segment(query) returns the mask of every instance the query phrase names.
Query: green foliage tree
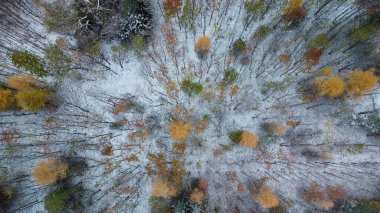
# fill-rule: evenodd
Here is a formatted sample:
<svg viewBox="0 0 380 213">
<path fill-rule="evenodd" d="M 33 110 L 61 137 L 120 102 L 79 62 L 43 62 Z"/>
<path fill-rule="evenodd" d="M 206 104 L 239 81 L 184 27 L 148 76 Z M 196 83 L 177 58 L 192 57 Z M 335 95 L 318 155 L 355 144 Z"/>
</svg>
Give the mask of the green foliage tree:
<svg viewBox="0 0 380 213">
<path fill-rule="evenodd" d="M 244 131 L 240 130 L 235 130 L 237 131 L 233 131 L 229 133 L 229 136 L 230 140 L 236 144 L 239 144 L 241 140 L 242 136 L 242 135 Z"/>
<path fill-rule="evenodd" d="M 233 53 L 236 55 L 238 55 L 244 52 L 246 48 L 246 44 L 245 41 L 240 38 L 236 40 L 233 44 Z"/>
<path fill-rule="evenodd" d="M 310 48 L 320 48 L 324 49 L 328 47 L 329 45 L 329 39 L 327 35 L 325 34 L 320 34 L 314 39 L 313 40 L 310 45 Z"/>
<path fill-rule="evenodd" d="M 270 27 L 263 25 L 259 27 L 258 27 L 254 34 L 253 33 L 252 39 L 254 39 L 258 41 L 256 42 L 260 42 L 262 41 L 269 35 L 272 30 Z"/>
<path fill-rule="evenodd" d="M 67 203 L 69 201 L 70 197 L 70 191 L 66 190 L 57 189 L 49 193 L 44 199 L 44 205 L 46 210 L 50 213 L 56 213 L 61 212 L 67 209 L 68 206 Z"/>
<path fill-rule="evenodd" d="M 195 94 L 199 94 L 203 91 L 203 87 L 202 84 L 190 81 L 191 80 L 183 80 L 181 83 L 181 89 L 190 94 L 195 93 Z"/>
<path fill-rule="evenodd" d="M 265 9 L 265 0 L 261 0 L 257 1 L 246 1 L 244 5 L 245 9 L 246 9 L 247 13 L 254 16 L 258 14 L 262 15 L 264 13 Z"/>
<path fill-rule="evenodd" d="M 194 27 L 194 23 L 197 16 L 197 9 L 196 5 L 191 2 L 190 0 L 186 0 L 182 10 L 182 13 L 179 19 L 180 24 L 185 26 L 193 28 Z"/>
<path fill-rule="evenodd" d="M 224 72 L 223 83 L 225 85 L 230 85 L 234 83 L 237 79 L 238 77 L 238 73 L 233 69 L 229 69 Z"/>
<path fill-rule="evenodd" d="M 55 76 L 60 78 L 63 77 L 69 72 L 70 68 L 71 58 L 67 56 L 63 50 L 58 46 L 54 44 L 48 46 L 45 50 L 46 64 L 46 69 Z"/>
<path fill-rule="evenodd" d="M 45 89 L 38 88 L 36 89 L 31 89 L 20 91 L 15 95 L 18 106 L 25 110 L 27 110 L 32 112 L 36 112 L 45 107 L 46 102 L 47 102 L 50 97 L 50 92 Z"/>
<path fill-rule="evenodd" d="M 78 14 L 77 14 L 73 4 L 67 4 L 67 2 L 58 0 L 59 1 L 55 1 L 52 3 L 48 4 L 44 4 L 44 8 L 46 13 L 44 18 L 44 22 L 46 26 L 49 31 L 59 32 L 61 33 L 69 31 L 73 29 L 73 27 L 76 23 Z"/>
<path fill-rule="evenodd" d="M 25 69 L 25 70 L 29 71 L 33 74 L 35 74 L 40 77 L 43 77 L 48 75 L 47 71 L 44 68 L 44 64 L 42 60 L 40 58 L 33 54 L 27 51 L 17 51 L 19 52 L 14 52 L 11 54 L 11 58 L 12 62 L 16 67 Z"/>
<path fill-rule="evenodd" d="M 361 200 L 363 201 L 359 201 L 356 205 L 349 205 L 344 208 L 344 212 L 347 213 L 375 213 L 377 212 L 375 207 L 371 205 L 369 201 Z"/>
<path fill-rule="evenodd" d="M 378 28 L 379 27 L 373 24 L 371 24 L 369 25 L 363 26 L 355 29 L 350 33 L 349 37 L 351 41 L 356 42 L 363 42 L 367 41 L 372 34 L 377 31 Z"/>
</svg>

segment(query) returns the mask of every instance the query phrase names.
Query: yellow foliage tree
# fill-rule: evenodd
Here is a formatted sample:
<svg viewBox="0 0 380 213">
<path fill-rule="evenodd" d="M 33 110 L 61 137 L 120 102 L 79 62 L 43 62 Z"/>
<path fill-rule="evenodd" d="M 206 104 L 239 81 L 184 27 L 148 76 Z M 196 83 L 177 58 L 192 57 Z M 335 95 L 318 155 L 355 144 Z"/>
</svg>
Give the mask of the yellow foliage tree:
<svg viewBox="0 0 380 213">
<path fill-rule="evenodd" d="M 279 206 L 279 201 L 277 197 L 272 191 L 272 190 L 266 187 L 262 188 L 261 188 L 257 194 L 255 196 L 256 199 L 260 204 L 263 208 L 273 208 Z"/>
<path fill-rule="evenodd" d="M 243 131 L 241 137 L 240 141 L 240 145 L 241 145 L 247 148 L 256 148 L 258 144 L 259 140 L 259 137 L 255 134 L 253 134 L 247 131 Z"/>
<path fill-rule="evenodd" d="M 48 185 L 56 183 L 57 181 L 65 179 L 67 177 L 68 165 L 58 160 L 54 159 L 50 159 L 39 164 L 33 169 L 32 174 L 32 175 L 35 181 L 39 184 L 44 185 Z"/>
<path fill-rule="evenodd" d="M 14 75 L 7 78 L 6 82 L 8 87 L 19 90 L 23 90 L 32 88 L 36 85 L 37 85 L 38 80 L 31 75 L 19 74 L 18 75 Z"/>
<path fill-rule="evenodd" d="M 346 89 L 345 83 L 343 79 L 340 77 L 334 77 L 324 80 L 322 80 L 317 83 L 318 87 L 319 94 L 320 96 L 324 96 L 330 98 L 335 98 L 339 97 L 343 95 Z"/>
<path fill-rule="evenodd" d="M 367 70 L 369 71 L 356 70 L 352 72 L 351 73 L 348 80 L 348 93 L 354 96 L 361 96 L 366 93 L 370 92 L 375 89 L 378 83 L 378 79 L 375 75 L 374 73 L 374 69 Z"/>
<path fill-rule="evenodd" d="M 326 199 L 322 199 L 320 200 L 316 200 L 315 203 L 319 208 L 324 210 L 328 210 L 334 207 L 334 202 L 330 200 Z"/>
<path fill-rule="evenodd" d="M 167 180 L 159 179 L 158 179 L 153 182 L 153 188 L 152 195 L 157 197 L 161 197 L 165 198 L 172 197 L 176 196 L 178 192 L 178 187 L 175 187 L 177 186 L 170 184 Z"/>
<path fill-rule="evenodd" d="M 9 109 L 13 107 L 15 103 L 15 98 L 11 90 L 5 89 L 0 88 L 0 111 L 4 111 Z"/>
<path fill-rule="evenodd" d="M 211 39 L 207 36 L 200 36 L 198 39 L 198 40 L 196 44 L 196 50 L 200 52 L 201 53 L 205 54 L 209 52 L 211 45 Z"/>
<path fill-rule="evenodd" d="M 20 91 L 15 95 L 16 97 L 17 102 L 18 106 L 25 110 L 28 110 L 32 112 L 36 112 L 45 107 L 46 102 L 47 102 L 50 97 L 50 93 L 47 90 L 39 88 L 37 89 L 31 89 Z"/>
<path fill-rule="evenodd" d="M 189 135 L 190 134 L 191 126 L 191 125 L 179 121 L 175 121 L 169 125 L 169 129 L 171 136 L 174 141 L 185 141 Z"/>
<path fill-rule="evenodd" d="M 190 197 L 190 201 L 194 203 L 201 204 L 203 203 L 205 198 L 205 194 L 201 189 L 197 188 L 196 188 L 191 192 Z"/>
</svg>

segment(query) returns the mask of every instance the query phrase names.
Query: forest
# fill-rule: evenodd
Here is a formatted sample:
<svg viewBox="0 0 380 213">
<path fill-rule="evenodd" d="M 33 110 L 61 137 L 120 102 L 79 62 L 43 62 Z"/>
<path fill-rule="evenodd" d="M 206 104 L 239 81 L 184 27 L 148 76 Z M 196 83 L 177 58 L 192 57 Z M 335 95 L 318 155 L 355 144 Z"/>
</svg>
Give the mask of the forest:
<svg viewBox="0 0 380 213">
<path fill-rule="evenodd" d="M 380 213 L 380 0 L 0 0 L 0 212 L 9 213 L 279 213 Z"/>
</svg>

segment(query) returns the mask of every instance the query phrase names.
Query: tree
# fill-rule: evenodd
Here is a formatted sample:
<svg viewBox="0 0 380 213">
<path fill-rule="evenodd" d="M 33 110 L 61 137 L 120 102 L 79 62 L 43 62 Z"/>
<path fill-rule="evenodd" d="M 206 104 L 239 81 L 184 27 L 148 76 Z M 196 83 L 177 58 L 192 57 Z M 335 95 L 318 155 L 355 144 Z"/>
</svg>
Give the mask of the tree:
<svg viewBox="0 0 380 213">
<path fill-rule="evenodd" d="M 48 194 L 44 199 L 44 205 L 46 210 L 50 213 L 56 213 L 61 212 L 65 210 L 67 210 L 67 203 L 70 198 L 70 193 L 68 190 L 64 190 L 58 189 L 48 193 L 50 194 Z"/>
<path fill-rule="evenodd" d="M 272 191 L 272 190 L 267 187 L 263 187 L 265 188 L 261 188 L 259 191 L 255 196 L 256 199 L 263 208 L 273 208 L 279 206 L 279 201 L 277 197 Z"/>
<path fill-rule="evenodd" d="M 38 80 L 31 75 L 19 74 L 15 75 L 14 75 L 7 78 L 6 81 L 8 87 L 19 90 L 23 90 L 30 89 L 36 86 L 38 82 Z"/>
<path fill-rule="evenodd" d="M 64 187 L 66 188 L 58 188 L 48 193 L 48 194 L 44 199 L 44 206 L 47 211 L 47 212 L 51 213 L 68 212 L 82 212 L 81 193 L 81 189 L 79 188 L 71 188 Z"/>
<path fill-rule="evenodd" d="M 36 75 L 40 77 L 43 77 L 48 75 L 47 71 L 44 68 L 44 64 L 42 60 L 35 55 L 25 50 L 25 51 L 12 52 L 11 57 L 12 62 L 16 67 L 25 69 L 26 70 L 31 72 L 31 73 Z"/>
<path fill-rule="evenodd" d="M 65 54 L 65 53 L 59 46 L 55 44 L 52 44 L 45 48 L 46 68 L 51 73 L 55 76 L 58 77 L 62 77 L 66 75 L 70 70 L 71 58 Z"/>
<path fill-rule="evenodd" d="M 202 92 L 203 88 L 202 84 L 195 82 L 193 82 L 189 80 L 183 80 L 181 83 L 181 89 L 190 94 L 194 93 L 196 94 L 200 94 Z"/>
<path fill-rule="evenodd" d="M 179 190 L 177 189 L 179 188 L 174 185 L 169 183 L 169 181 L 162 179 L 158 179 L 153 181 L 153 189 L 152 194 L 153 196 L 165 198 L 172 197 L 176 196 Z"/>
<path fill-rule="evenodd" d="M 319 62 L 324 51 L 320 48 L 310 48 L 312 49 L 308 49 L 305 53 L 304 56 L 308 65 L 311 66 L 313 66 L 319 64 Z"/>
<path fill-rule="evenodd" d="M 204 55 L 208 53 L 210 49 L 211 45 L 211 39 L 207 36 L 200 36 L 198 39 L 198 40 L 195 46 L 198 53 L 201 53 L 199 54 Z"/>
<path fill-rule="evenodd" d="M 67 164 L 55 159 L 49 159 L 43 162 L 42 162 L 35 167 L 32 172 L 32 175 L 34 179 L 38 184 L 45 185 L 50 185 L 55 183 L 58 181 L 65 179 L 67 176 L 68 169 L 68 165 Z"/>
<path fill-rule="evenodd" d="M 297 22 L 305 18 L 306 14 L 306 10 L 303 5 L 304 4 L 304 0 L 290 0 L 287 6 L 286 5 L 285 13 L 284 17 L 286 21 L 291 22 Z"/>
<path fill-rule="evenodd" d="M 243 131 L 243 132 L 241 136 L 240 145 L 247 148 L 256 148 L 258 144 L 259 140 L 259 137 L 255 134 L 249 133 L 251 132 Z"/>
<path fill-rule="evenodd" d="M 370 92 L 375 89 L 378 83 L 378 79 L 375 75 L 374 73 L 374 69 L 370 69 L 366 71 L 364 71 L 359 69 L 352 72 L 351 73 L 348 80 L 348 91 L 352 96 L 356 96 L 356 97 L 364 95 L 366 93 Z"/>
<path fill-rule="evenodd" d="M 238 77 L 238 73 L 234 70 L 236 69 L 229 69 L 224 72 L 223 83 L 225 85 L 230 85 L 234 83 L 237 79 Z"/>
<path fill-rule="evenodd" d="M 189 135 L 190 134 L 191 126 L 189 124 L 178 121 L 173 121 L 169 126 L 169 131 L 173 140 L 176 141 L 185 141 Z"/>
<path fill-rule="evenodd" d="M 2 89 L 0 86 L 0 111 L 4 111 L 13 108 L 15 104 L 15 98 L 12 91 L 7 89 Z"/>
<path fill-rule="evenodd" d="M 272 135 L 282 136 L 283 135 L 288 131 L 288 126 L 282 124 L 271 122 L 267 122 L 269 123 L 264 123 L 261 125 L 263 129 L 263 130 L 267 132 L 267 134 Z"/>
<path fill-rule="evenodd" d="M 318 81 L 317 85 L 318 85 L 319 94 L 320 96 L 324 96 L 330 98 L 335 98 L 339 97 L 343 95 L 346 89 L 345 83 L 343 79 L 340 77 L 334 77 L 324 80 Z"/>
<path fill-rule="evenodd" d="M 190 201 L 194 203 L 202 204 L 204 202 L 205 196 L 204 192 L 200 189 L 198 188 L 194 188 L 196 189 L 193 189 L 190 195 Z"/>
<path fill-rule="evenodd" d="M 232 141 L 236 144 L 238 144 L 247 148 L 256 148 L 258 144 L 260 138 L 255 134 L 253 134 L 247 131 L 237 130 L 239 131 L 234 131 L 230 133 L 229 132 L 229 137 L 231 141 Z"/>
<path fill-rule="evenodd" d="M 49 100 L 50 96 L 50 92 L 49 92 L 45 89 L 38 88 L 36 89 L 31 89 L 19 91 L 15 96 L 17 101 L 17 105 L 23 109 L 23 110 L 27 110 L 35 113 L 36 112 L 45 107 L 46 102 Z"/>
<path fill-rule="evenodd" d="M 246 44 L 244 40 L 240 38 L 236 40 L 233 44 L 233 54 L 238 55 L 239 55 L 245 51 L 246 49 Z"/>
<path fill-rule="evenodd" d="M 181 0 L 165 0 L 164 3 L 164 7 L 165 13 L 167 17 L 170 17 L 175 15 L 180 11 L 182 3 Z"/>
</svg>

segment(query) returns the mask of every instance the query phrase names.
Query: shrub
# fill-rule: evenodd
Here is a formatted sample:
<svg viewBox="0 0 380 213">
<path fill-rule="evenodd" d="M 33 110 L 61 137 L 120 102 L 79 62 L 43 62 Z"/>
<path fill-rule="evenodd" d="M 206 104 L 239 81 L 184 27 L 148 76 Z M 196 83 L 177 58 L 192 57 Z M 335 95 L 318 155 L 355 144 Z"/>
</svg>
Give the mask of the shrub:
<svg viewBox="0 0 380 213">
<path fill-rule="evenodd" d="M 16 67 L 25 69 L 25 70 L 29 71 L 33 74 L 35 74 L 40 77 L 42 77 L 47 76 L 47 72 L 44 68 L 44 64 L 42 60 L 35 55 L 27 51 L 17 51 L 19 52 L 14 52 L 11 54 L 11 58 L 12 62 Z"/>
<path fill-rule="evenodd" d="M 170 17 L 175 15 L 180 11 L 182 2 L 180 1 L 182 0 L 165 0 L 164 3 L 164 7 L 165 13 L 167 17 Z"/>
<path fill-rule="evenodd" d="M 46 68 L 48 69 L 50 73 L 57 77 L 64 77 L 70 70 L 71 58 L 65 54 L 65 53 L 58 45 L 52 44 L 45 48 Z"/>
<path fill-rule="evenodd" d="M 224 72 L 223 83 L 225 85 L 230 85 L 234 83 L 237 79 L 238 77 L 238 73 L 233 69 L 229 69 Z"/>
<path fill-rule="evenodd" d="M 133 36 L 131 40 L 131 48 L 133 52 L 134 52 L 136 56 L 142 57 L 143 56 L 143 52 L 146 48 L 147 47 L 147 43 L 145 39 L 143 37 L 139 36 Z"/>
<path fill-rule="evenodd" d="M 168 181 L 163 179 L 157 179 L 159 180 L 154 180 L 153 184 L 153 188 L 152 195 L 158 197 L 167 198 L 176 196 L 178 192 L 178 188 L 172 184 Z"/>
<path fill-rule="evenodd" d="M 325 80 L 322 80 L 317 83 L 320 97 L 321 96 L 324 96 L 330 98 L 335 98 L 339 97 L 343 95 L 346 89 L 345 83 L 344 80 L 340 77 L 333 77 Z"/>
<path fill-rule="evenodd" d="M 16 75 L 14 75 L 7 78 L 6 82 L 8 87 L 19 90 L 23 90 L 30 89 L 36 86 L 38 81 L 36 81 L 38 80 L 31 75 L 19 74 Z"/>
<path fill-rule="evenodd" d="M 190 94 L 194 93 L 196 94 L 200 94 L 203 90 L 203 86 L 199 83 L 193 82 L 189 80 L 183 80 L 181 83 L 181 89 Z"/>
<path fill-rule="evenodd" d="M 361 96 L 365 94 L 366 93 L 370 92 L 375 89 L 378 83 L 378 80 L 374 73 L 374 70 L 371 69 L 367 71 L 357 70 L 356 70 L 352 72 L 351 73 L 348 80 L 348 93 L 354 96 Z"/>
<path fill-rule="evenodd" d="M 200 36 L 198 39 L 198 40 L 195 46 L 197 51 L 199 52 L 197 53 L 203 54 L 207 54 L 209 52 L 211 45 L 211 39 L 207 36 Z"/>
<path fill-rule="evenodd" d="M 172 122 L 169 126 L 169 131 L 173 140 L 176 141 L 185 141 L 188 137 L 190 133 L 191 127 L 191 125 L 178 121 L 174 121 L 176 122 Z"/>
<path fill-rule="evenodd" d="M 266 187 L 262 188 L 261 188 L 257 194 L 255 196 L 256 199 L 263 208 L 273 208 L 279 206 L 279 201 L 277 197 L 272 191 L 272 190 Z"/>
<path fill-rule="evenodd" d="M 12 91 L 7 89 L 2 89 L 0 86 L 0 111 L 4 111 L 12 108 L 15 104 L 15 98 Z"/>
<path fill-rule="evenodd" d="M 233 47 L 233 53 L 236 55 L 238 55 L 244 52 L 246 48 L 246 44 L 245 41 L 240 38 L 234 42 Z"/>
<path fill-rule="evenodd" d="M 17 101 L 17 105 L 23 109 L 24 110 L 28 110 L 35 113 L 36 112 L 45 107 L 45 105 L 49 98 L 50 98 L 50 94 L 47 90 L 38 88 L 39 89 L 32 89 L 20 91 L 15 95 Z"/>
<path fill-rule="evenodd" d="M 100 54 L 102 48 L 102 44 L 100 40 L 96 41 L 95 41 L 84 46 L 83 50 L 81 51 L 84 53 L 91 56 L 96 56 Z"/>
<path fill-rule="evenodd" d="M 70 197 L 70 192 L 66 190 L 57 189 L 57 190 L 50 192 L 44 199 L 44 205 L 46 210 L 50 213 L 63 212 L 61 211 L 67 210 L 67 202 L 69 201 Z"/>
<path fill-rule="evenodd" d="M 43 162 L 42 162 L 35 167 L 32 172 L 32 175 L 35 181 L 39 184 L 44 185 L 48 185 L 56 183 L 58 181 L 65 179 L 67 176 L 68 167 L 67 164 L 55 159 L 50 159 Z"/>
</svg>

